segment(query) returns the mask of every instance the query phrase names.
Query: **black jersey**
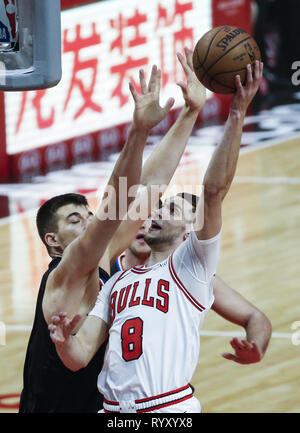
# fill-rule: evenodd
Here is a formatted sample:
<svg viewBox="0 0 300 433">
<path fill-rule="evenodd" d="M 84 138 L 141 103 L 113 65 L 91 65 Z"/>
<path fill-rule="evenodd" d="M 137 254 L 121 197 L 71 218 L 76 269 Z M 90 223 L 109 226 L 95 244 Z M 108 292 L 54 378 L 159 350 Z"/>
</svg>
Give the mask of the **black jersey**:
<svg viewBox="0 0 300 433">
<path fill-rule="evenodd" d="M 97 381 L 98 375 L 102 367 L 106 344 L 103 344 L 90 362 L 87 367 L 75 372 L 73 372 L 64 366 L 57 353 L 55 346 L 50 337 L 47 323 L 45 320 L 42 309 L 42 303 L 48 277 L 62 259 L 56 258 L 49 264 L 49 268 L 42 278 L 37 301 L 34 322 L 27 349 L 23 377 L 23 390 L 21 396 L 19 413 L 95 413 L 103 408 L 103 397 L 99 392 L 97 388 Z M 105 271 L 99 268 L 99 276 L 101 281 L 105 283 L 109 277 Z"/>
</svg>

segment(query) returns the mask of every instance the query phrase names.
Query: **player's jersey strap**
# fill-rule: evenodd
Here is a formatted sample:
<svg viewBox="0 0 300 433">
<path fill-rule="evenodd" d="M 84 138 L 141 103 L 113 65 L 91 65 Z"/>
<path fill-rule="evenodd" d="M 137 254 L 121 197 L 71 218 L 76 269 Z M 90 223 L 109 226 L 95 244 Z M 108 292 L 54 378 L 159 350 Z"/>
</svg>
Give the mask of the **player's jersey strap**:
<svg viewBox="0 0 300 433">
<path fill-rule="evenodd" d="M 184 285 L 178 276 L 174 267 L 173 260 L 173 254 L 169 257 L 168 264 L 170 273 L 172 278 L 178 287 L 183 293 L 190 302 L 201 312 L 205 310 L 205 307 L 200 304 L 191 294 Z"/>
<path fill-rule="evenodd" d="M 160 409 L 164 407 L 176 404 L 186 400 L 193 396 L 193 388 L 188 384 L 185 386 L 166 393 L 147 398 L 135 400 L 136 401 L 126 401 L 122 402 L 110 401 L 104 398 L 104 412 L 107 413 L 119 412 L 122 413 L 129 412 L 142 413 L 149 412 Z"/>
</svg>

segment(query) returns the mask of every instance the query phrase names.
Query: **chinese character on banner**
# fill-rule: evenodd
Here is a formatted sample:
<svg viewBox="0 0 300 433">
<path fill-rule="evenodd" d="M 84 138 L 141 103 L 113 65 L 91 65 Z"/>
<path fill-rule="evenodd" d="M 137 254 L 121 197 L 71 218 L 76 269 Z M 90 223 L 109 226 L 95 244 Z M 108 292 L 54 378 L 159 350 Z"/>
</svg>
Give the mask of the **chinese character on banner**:
<svg viewBox="0 0 300 433">
<path fill-rule="evenodd" d="M 32 105 L 36 112 L 36 119 L 37 125 L 40 130 L 45 129 L 50 127 L 54 124 L 55 118 L 55 110 L 52 106 L 50 115 L 47 117 L 43 117 L 42 112 L 42 100 L 48 90 L 39 90 L 35 92 L 35 96 L 32 100 Z M 21 105 L 15 130 L 16 134 L 20 131 L 21 125 L 23 121 L 24 116 L 27 103 L 28 92 L 22 92 L 22 98 Z"/>
<path fill-rule="evenodd" d="M 182 3 L 177 0 L 175 0 L 174 11 L 171 13 L 158 2 L 156 26 L 155 31 L 158 32 L 160 43 L 160 55 L 161 67 L 163 71 L 162 78 L 162 84 L 163 88 L 170 80 L 177 82 L 180 78 L 177 66 L 177 58 L 176 54 L 178 51 L 182 52 L 184 46 L 193 47 L 194 43 L 194 32 L 192 27 L 187 27 L 185 21 L 185 14 L 188 12 L 193 10 L 193 2 Z M 166 53 L 164 36 L 159 35 L 159 29 L 168 28 L 178 26 L 178 21 L 180 24 L 180 29 L 173 32 L 173 45 L 172 50 L 173 66 L 173 70 L 168 73 L 165 70 L 165 59 Z"/>
<path fill-rule="evenodd" d="M 74 116 L 74 120 L 82 115 L 85 110 L 89 108 L 94 111 L 101 113 L 103 108 L 92 100 L 97 77 L 98 67 L 98 60 L 96 57 L 88 60 L 83 61 L 79 59 L 79 54 L 82 49 L 100 44 L 101 43 L 101 39 L 100 35 L 96 33 L 96 24 L 92 22 L 92 28 L 93 32 L 91 36 L 86 38 L 81 38 L 81 24 L 76 25 L 76 38 L 73 42 L 68 41 L 68 30 L 64 30 L 63 45 L 63 53 L 74 52 L 74 62 L 70 86 L 64 106 L 64 111 L 66 111 L 70 101 L 72 93 L 75 87 L 78 87 L 84 100 L 83 105 L 78 110 Z M 78 75 L 82 70 L 92 69 L 92 81 L 90 86 L 85 86 L 82 79 Z"/>
<path fill-rule="evenodd" d="M 117 29 L 118 33 L 117 37 L 111 42 L 110 49 L 111 53 L 115 49 L 119 50 L 121 54 L 125 56 L 125 60 L 117 65 L 112 66 L 110 70 L 112 74 L 119 74 L 117 86 L 113 90 L 111 96 L 120 98 L 119 99 L 120 108 L 128 102 L 129 96 L 123 92 L 124 81 L 128 71 L 147 66 L 149 59 L 148 57 L 144 57 L 135 59 L 132 56 L 124 54 L 131 48 L 144 45 L 147 41 L 147 38 L 141 34 L 140 25 L 147 22 L 147 16 L 140 13 L 136 8 L 134 15 L 126 19 L 121 12 L 116 20 L 110 19 L 110 25 L 113 29 Z M 125 30 L 131 27 L 134 27 L 134 37 L 126 41 L 126 34 Z"/>
</svg>

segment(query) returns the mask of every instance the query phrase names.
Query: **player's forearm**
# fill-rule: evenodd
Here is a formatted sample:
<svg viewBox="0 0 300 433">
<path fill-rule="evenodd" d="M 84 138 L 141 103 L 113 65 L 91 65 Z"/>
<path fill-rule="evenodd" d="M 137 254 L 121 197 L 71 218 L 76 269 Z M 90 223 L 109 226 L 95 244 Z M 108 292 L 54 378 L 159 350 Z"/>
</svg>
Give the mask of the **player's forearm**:
<svg viewBox="0 0 300 433">
<path fill-rule="evenodd" d="M 246 324 L 245 329 L 248 341 L 254 341 L 258 347 L 260 351 L 262 356 L 264 355 L 268 346 L 271 337 L 272 331 L 272 326 L 270 321 L 262 312 L 258 311 L 253 313 Z"/>
<path fill-rule="evenodd" d="M 141 184 L 149 186 L 150 185 L 168 185 L 172 178 L 182 156 L 198 115 L 200 111 L 196 110 L 191 110 L 189 107 L 185 106 L 179 115 L 176 121 L 156 148 L 147 160 L 143 167 L 142 172 Z"/>
<path fill-rule="evenodd" d="M 80 264 L 80 271 L 85 274 L 97 266 L 112 237 L 118 228 L 128 209 L 129 204 L 133 197 L 129 198 L 129 192 L 130 188 L 140 183 L 143 150 L 148 136 L 148 132 L 141 131 L 133 125 L 129 132 L 127 141 L 122 151 L 111 176 L 102 201 L 96 212 L 96 217 L 90 224 L 77 243 L 73 244 L 72 258 L 74 261 L 78 257 Z M 121 184 L 121 178 L 125 181 Z"/>
<path fill-rule="evenodd" d="M 71 336 L 68 342 L 62 345 L 56 344 L 56 350 L 61 360 L 66 367 L 72 371 L 77 371 L 80 369 L 85 367 L 88 363 L 88 356 L 83 345 L 80 340 L 77 336 Z"/>
<path fill-rule="evenodd" d="M 113 173 L 111 177 L 111 183 L 117 188 L 118 178 L 123 177 L 127 178 L 128 189 L 133 185 L 138 185 L 140 181 L 142 166 L 142 159 L 144 148 L 147 138 L 149 134 L 147 131 L 142 131 L 137 128 L 133 124 L 129 131 L 128 137 L 119 158 L 117 162 Z"/>
<path fill-rule="evenodd" d="M 245 114 L 240 111 L 231 111 L 226 122 L 225 129 L 222 140 L 216 149 L 210 162 L 203 181 L 204 188 L 208 191 L 221 193 L 223 199 L 226 194 L 232 182 L 236 169 L 239 154 L 242 132 Z"/>
</svg>

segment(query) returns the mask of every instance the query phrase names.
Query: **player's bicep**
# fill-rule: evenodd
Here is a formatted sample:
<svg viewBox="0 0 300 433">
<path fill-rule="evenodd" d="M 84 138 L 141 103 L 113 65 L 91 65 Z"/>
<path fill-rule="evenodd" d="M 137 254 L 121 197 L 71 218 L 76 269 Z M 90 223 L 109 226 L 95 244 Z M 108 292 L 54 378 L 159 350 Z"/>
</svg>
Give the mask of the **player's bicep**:
<svg viewBox="0 0 300 433">
<path fill-rule="evenodd" d="M 54 270 L 49 276 L 47 282 L 42 304 L 42 308 L 45 319 L 47 323 L 51 323 L 51 317 L 61 311 L 67 312 L 68 316 L 72 316 L 79 311 L 80 307 L 85 291 L 87 277 L 83 280 L 79 279 L 75 281 L 67 278 L 57 277 L 57 276 Z"/>
<path fill-rule="evenodd" d="M 70 243 L 65 249 L 61 259 L 59 263 L 55 269 L 51 273 L 48 279 L 47 285 L 52 288 L 67 287 L 72 285 L 78 281 L 84 281 L 88 278 L 90 272 L 86 272 L 84 268 L 80 265 L 84 258 L 84 255 L 80 248 L 80 240 L 81 239 L 77 238 Z M 79 284 L 77 285 L 79 288 L 83 285 Z"/>
</svg>

